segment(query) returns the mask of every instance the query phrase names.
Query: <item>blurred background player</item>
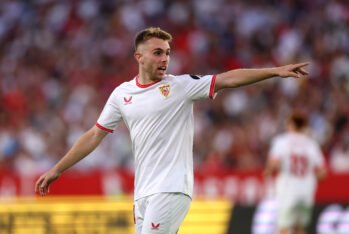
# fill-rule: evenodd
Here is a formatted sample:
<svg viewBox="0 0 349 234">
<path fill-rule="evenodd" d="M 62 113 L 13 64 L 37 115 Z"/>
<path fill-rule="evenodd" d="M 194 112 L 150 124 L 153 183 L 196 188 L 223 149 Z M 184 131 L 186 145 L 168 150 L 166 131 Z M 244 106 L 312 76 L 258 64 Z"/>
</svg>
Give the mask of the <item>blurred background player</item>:
<svg viewBox="0 0 349 234">
<path fill-rule="evenodd" d="M 255 1 L 204 0 L 200 1 L 172 1 L 150 0 L 119 1 L 115 0 L 37 1 L 3 0 L 0 4 L 1 13 L 0 22 L 0 81 L 0 181 L 7 181 L 10 175 L 20 175 L 22 182 L 0 183 L 0 196 L 33 195 L 32 179 L 53 166 L 72 145 L 78 137 L 94 124 L 108 96 L 114 88 L 134 75 L 136 64 L 132 55 L 134 33 L 150 25 L 159 25 L 166 28 L 176 38 L 171 45 L 176 50 L 171 55 L 170 74 L 181 74 L 185 71 L 195 74 L 209 74 L 241 67 L 266 67 L 292 63 L 300 59 L 311 60 L 309 79 L 272 80 L 243 88 L 226 91 L 212 102 L 197 102 L 195 108 L 195 132 L 194 163 L 196 171 L 205 173 L 205 179 L 215 178 L 223 170 L 235 171 L 258 170 L 265 166 L 271 138 L 277 132 L 279 124 L 288 108 L 299 107 L 306 108 L 313 135 L 320 144 L 333 172 L 349 173 L 348 161 L 349 151 L 345 145 L 349 135 L 349 116 L 348 112 L 349 88 L 349 28 L 348 5 L 346 0 L 326 1 Z M 71 173 L 99 171 L 103 178 L 93 178 L 100 183 L 109 175 L 109 171 L 127 170 L 133 173 L 133 160 L 127 128 L 120 124 L 116 134 L 110 134 L 94 152 L 74 167 Z M 119 190 L 107 185 L 100 195 L 130 194 L 132 183 L 123 181 L 127 185 Z M 337 197 L 341 196 L 346 201 L 345 188 L 331 185 L 331 197 L 328 201 L 338 202 Z M 64 194 L 69 195 L 75 187 L 64 181 Z M 202 179 L 195 182 L 201 196 L 205 196 L 207 190 L 201 189 Z M 258 201 L 259 185 L 252 197 L 253 203 Z M 228 194 L 235 204 L 242 196 Z M 28 186 L 28 190 L 21 189 L 20 184 Z M 99 186 L 89 186 L 93 190 L 98 190 Z M 228 183 L 223 185 L 231 190 Z"/>
<path fill-rule="evenodd" d="M 280 234 L 285 234 L 289 233 L 302 234 L 306 233 L 306 228 L 310 221 L 315 192 L 316 190 L 317 180 L 325 178 L 326 170 L 324 164 L 324 158 L 318 143 L 304 132 L 307 127 L 307 119 L 303 114 L 294 112 L 289 118 L 287 122 L 287 132 L 277 136 L 273 140 L 269 154 L 269 158 L 266 169 L 266 174 L 271 175 L 277 172 L 276 184 L 276 195 L 278 210 L 278 218 L 277 223 Z"/>
</svg>

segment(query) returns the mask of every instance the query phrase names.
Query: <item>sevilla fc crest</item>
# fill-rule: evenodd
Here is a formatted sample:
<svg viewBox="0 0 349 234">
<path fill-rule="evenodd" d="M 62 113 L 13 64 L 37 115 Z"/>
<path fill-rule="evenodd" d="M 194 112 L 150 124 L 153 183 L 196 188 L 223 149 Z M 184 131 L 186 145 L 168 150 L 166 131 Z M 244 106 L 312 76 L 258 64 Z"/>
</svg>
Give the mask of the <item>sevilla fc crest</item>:
<svg viewBox="0 0 349 234">
<path fill-rule="evenodd" d="M 170 93 L 170 85 L 166 84 L 168 85 L 163 85 L 159 87 L 160 92 L 164 97 L 168 97 Z"/>
</svg>

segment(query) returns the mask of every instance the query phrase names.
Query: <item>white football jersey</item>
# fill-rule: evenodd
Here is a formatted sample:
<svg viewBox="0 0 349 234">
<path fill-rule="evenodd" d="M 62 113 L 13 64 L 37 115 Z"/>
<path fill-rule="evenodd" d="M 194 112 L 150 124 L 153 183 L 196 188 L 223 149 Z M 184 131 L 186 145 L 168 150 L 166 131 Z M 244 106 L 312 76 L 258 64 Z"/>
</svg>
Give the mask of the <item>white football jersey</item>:
<svg viewBox="0 0 349 234">
<path fill-rule="evenodd" d="M 312 198 L 316 188 L 317 181 L 315 171 L 316 169 L 324 166 L 324 159 L 320 147 L 317 142 L 316 142 L 305 134 L 291 132 L 285 133 L 278 136 L 273 140 L 271 149 L 269 153 L 271 158 L 280 161 L 280 170 L 276 180 L 276 192 L 278 196 L 289 197 L 296 195 L 306 196 L 310 199 Z"/>
<path fill-rule="evenodd" d="M 110 96 L 96 124 L 100 128 L 109 132 L 113 131 L 122 119 L 130 131 L 133 152 L 135 159 L 135 200 L 152 194 L 164 192 L 180 192 L 192 196 L 193 190 L 193 140 L 194 130 L 193 101 L 214 96 L 215 75 L 207 75 L 202 77 L 186 75 L 175 76 L 171 75 L 166 75 L 161 81 L 146 85 L 139 84 L 138 80 L 138 76 L 129 82 L 125 82 L 116 88 Z"/>
</svg>

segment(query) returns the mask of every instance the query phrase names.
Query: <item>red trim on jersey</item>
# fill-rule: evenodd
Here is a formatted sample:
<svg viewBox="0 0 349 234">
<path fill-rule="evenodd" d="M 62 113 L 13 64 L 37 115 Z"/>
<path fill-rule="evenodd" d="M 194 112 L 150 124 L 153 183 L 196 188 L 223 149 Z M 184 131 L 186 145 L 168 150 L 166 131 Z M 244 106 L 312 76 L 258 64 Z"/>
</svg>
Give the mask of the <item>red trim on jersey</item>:
<svg viewBox="0 0 349 234">
<path fill-rule="evenodd" d="M 147 84 L 144 85 L 139 83 L 138 79 L 139 77 L 139 75 L 137 75 L 136 78 L 136 85 L 141 88 L 146 88 L 151 86 L 161 81 L 162 80 L 157 81 Z"/>
<path fill-rule="evenodd" d="M 212 100 L 214 96 L 214 90 L 216 79 L 216 75 L 213 75 L 211 82 L 209 96 Z"/>
<path fill-rule="evenodd" d="M 97 122 L 95 125 L 102 130 L 107 131 L 105 132 L 113 133 L 113 130 L 111 129 L 106 128 L 101 125 Z"/>
</svg>

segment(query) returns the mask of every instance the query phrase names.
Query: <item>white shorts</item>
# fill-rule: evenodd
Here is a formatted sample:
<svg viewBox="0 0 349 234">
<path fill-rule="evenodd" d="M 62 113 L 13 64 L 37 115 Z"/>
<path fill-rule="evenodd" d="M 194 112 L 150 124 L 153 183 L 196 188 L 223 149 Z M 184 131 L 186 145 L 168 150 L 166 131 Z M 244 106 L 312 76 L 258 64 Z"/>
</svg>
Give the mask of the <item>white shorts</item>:
<svg viewBox="0 0 349 234">
<path fill-rule="evenodd" d="M 305 227 L 310 223 L 312 210 L 312 201 L 307 197 L 296 197 L 298 196 L 287 199 L 279 199 L 278 204 L 278 226 L 281 228 L 289 228 L 295 226 L 295 225 Z"/>
<path fill-rule="evenodd" d="M 191 199 L 189 196 L 182 193 L 160 193 L 152 195 L 136 200 L 134 206 L 134 217 L 136 234 L 173 234 L 177 233 L 179 228 L 185 217 L 190 207 Z"/>
</svg>

